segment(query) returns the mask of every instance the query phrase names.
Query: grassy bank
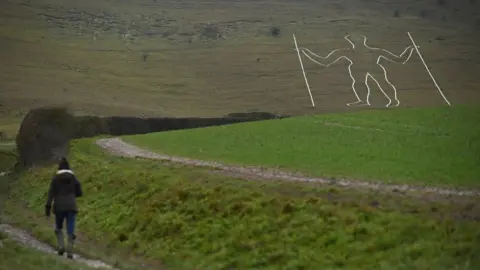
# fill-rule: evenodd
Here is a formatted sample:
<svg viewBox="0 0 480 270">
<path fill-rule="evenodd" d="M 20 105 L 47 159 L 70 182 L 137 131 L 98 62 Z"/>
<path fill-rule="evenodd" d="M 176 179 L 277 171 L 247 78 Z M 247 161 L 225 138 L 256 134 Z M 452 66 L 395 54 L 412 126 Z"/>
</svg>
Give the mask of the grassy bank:
<svg viewBox="0 0 480 270">
<path fill-rule="evenodd" d="M 1 109 L 0 110 L 0 131 L 1 135 L 0 142 L 0 151 L 3 143 L 4 144 L 8 141 L 14 141 L 17 133 L 19 129 L 22 118 L 19 116 L 12 116 L 4 114 L 3 113 Z"/>
<path fill-rule="evenodd" d="M 480 107 L 455 106 L 423 109 L 402 109 L 365 111 L 360 113 L 352 113 L 312 116 L 200 129 L 177 131 L 125 137 L 126 141 L 161 153 L 238 164 L 276 167 L 317 176 L 414 183 L 474 186 L 479 188 L 480 162 Z"/>
<path fill-rule="evenodd" d="M 448 218 L 459 209 L 450 209 L 461 205 L 448 202 L 417 201 L 387 194 L 348 193 L 333 189 L 271 182 L 265 183 L 230 179 L 204 171 L 172 167 L 156 162 L 117 158 L 104 155 L 90 140 L 74 142 L 72 164 L 84 187 L 85 197 L 80 200 L 80 212 L 78 227 L 80 238 L 103 239 L 108 246 L 127 250 L 144 258 L 163 261 L 172 269 L 280 269 L 284 267 L 310 269 L 423 269 L 427 266 L 436 269 L 474 269 L 480 265 L 475 258 L 480 250 L 480 229 L 476 223 L 460 218 Z M 45 195 L 53 167 L 30 171 L 19 178 L 13 187 L 12 198 L 22 201 L 31 218 L 42 214 Z M 7 208 L 12 210 L 13 200 Z M 473 204 L 462 209 L 472 209 Z M 19 211 L 21 217 L 25 211 Z"/>
</svg>

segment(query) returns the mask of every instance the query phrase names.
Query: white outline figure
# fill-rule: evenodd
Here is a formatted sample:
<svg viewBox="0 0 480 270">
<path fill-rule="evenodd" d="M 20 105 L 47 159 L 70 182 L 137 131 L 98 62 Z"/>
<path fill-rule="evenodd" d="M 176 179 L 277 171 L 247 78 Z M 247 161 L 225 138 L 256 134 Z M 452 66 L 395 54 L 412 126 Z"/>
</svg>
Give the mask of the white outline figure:
<svg viewBox="0 0 480 270">
<path fill-rule="evenodd" d="M 348 66 L 349 74 L 352 81 L 352 89 L 357 100 L 355 102 L 347 103 L 347 106 L 358 104 L 362 102 L 362 100 L 359 96 L 355 88 L 356 80 L 352 73 L 353 61 L 349 57 L 342 55 L 332 62 L 328 64 L 324 64 L 312 58 L 314 57 L 318 59 L 326 60 L 335 53 L 342 50 L 355 51 L 355 44 L 349 38 L 349 34 L 344 37 L 351 45 L 351 48 L 341 48 L 331 51 L 327 56 L 323 57 L 316 54 L 306 48 L 297 48 L 296 50 L 304 55 L 309 59 L 315 63 L 325 67 L 328 67 L 343 59 L 347 60 L 350 64 Z M 367 88 L 366 103 L 359 105 L 366 105 L 370 106 L 370 96 L 371 90 L 368 84 L 368 78 L 372 79 L 377 85 L 382 93 L 388 100 L 386 107 L 389 107 L 392 103 L 392 99 L 383 89 L 378 81 L 370 72 L 366 72 L 365 77 L 365 84 Z M 407 46 L 403 52 L 399 56 L 387 50 L 378 48 L 374 48 L 367 45 L 367 37 L 363 35 L 360 36 L 364 38 L 363 45 L 368 49 L 374 51 L 382 51 L 398 59 L 403 58 L 410 48 L 409 54 L 405 61 L 401 62 L 401 64 L 405 64 L 409 60 L 412 55 L 414 45 Z M 394 106 L 399 106 L 400 102 L 398 99 L 396 87 L 392 84 L 388 78 L 387 70 L 380 62 L 381 58 L 394 63 L 400 63 L 381 54 L 377 59 L 376 64 L 380 66 L 383 71 L 385 82 L 393 89 L 394 97 L 393 97 L 397 104 Z M 303 70 L 303 63 L 302 68 Z M 312 103 L 313 105 L 313 98 Z"/>
</svg>

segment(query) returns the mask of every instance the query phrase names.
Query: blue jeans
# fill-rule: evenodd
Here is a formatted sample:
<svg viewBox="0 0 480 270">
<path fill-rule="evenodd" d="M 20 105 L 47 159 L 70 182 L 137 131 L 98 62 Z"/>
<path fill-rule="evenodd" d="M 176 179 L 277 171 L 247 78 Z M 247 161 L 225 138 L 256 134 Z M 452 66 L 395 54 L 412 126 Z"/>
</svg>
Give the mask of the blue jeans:
<svg viewBox="0 0 480 270">
<path fill-rule="evenodd" d="M 63 212 L 55 213 L 55 215 L 56 231 L 60 231 L 64 228 L 63 227 L 64 220 L 66 220 L 67 230 L 67 234 L 70 235 L 74 236 L 75 228 L 75 223 L 76 213 L 72 211 L 66 211 L 68 212 Z"/>
</svg>

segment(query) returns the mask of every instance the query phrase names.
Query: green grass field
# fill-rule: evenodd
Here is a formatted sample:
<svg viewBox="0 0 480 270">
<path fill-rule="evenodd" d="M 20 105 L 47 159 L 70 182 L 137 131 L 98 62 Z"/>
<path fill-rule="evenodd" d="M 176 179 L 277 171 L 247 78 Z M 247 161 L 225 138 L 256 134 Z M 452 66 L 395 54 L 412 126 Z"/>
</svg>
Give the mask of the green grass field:
<svg viewBox="0 0 480 270">
<path fill-rule="evenodd" d="M 3 246 L 0 250 L 0 269 L 5 270 L 15 269 L 30 270 L 44 269 L 61 270 L 89 270 L 94 269 L 79 263 L 68 261 L 65 259 L 61 260 L 54 255 L 48 254 L 21 246 L 11 240 L 8 239 L 7 236 L 0 233 L 0 240 Z"/>
<path fill-rule="evenodd" d="M 318 186 L 276 182 L 258 182 L 231 179 L 199 169 L 178 168 L 157 162 L 136 160 L 107 156 L 90 140 L 74 141 L 71 163 L 84 187 L 85 196 L 79 202 L 80 211 L 78 227 L 80 238 L 103 239 L 112 247 L 130 250 L 130 254 L 164 262 L 171 269 L 285 269 L 401 269 L 479 269 L 478 253 L 480 246 L 480 229 L 475 221 L 478 211 L 473 201 L 465 202 L 444 200 L 430 201 L 425 197 L 418 199 L 392 194 L 362 193 Z M 32 217 L 42 215 L 45 195 L 54 167 L 30 170 L 14 182 L 11 197 L 21 200 L 25 211 L 13 211 L 14 200 L 7 204 L 7 210 L 16 213 L 20 226 L 36 226 Z M 49 231 L 48 226 L 41 225 L 35 231 Z M 53 234 L 39 234 L 43 238 L 53 239 Z M 465 211 L 474 211 L 464 216 Z"/>
<path fill-rule="evenodd" d="M 417 109 L 374 110 L 356 113 L 332 114 L 239 124 L 227 126 L 167 132 L 125 137 L 124 139 L 139 146 L 166 154 L 245 165 L 255 165 L 280 168 L 316 176 L 365 180 L 380 180 L 385 181 L 424 184 L 480 187 L 480 111 L 479 107 L 455 106 L 448 107 Z"/>
</svg>

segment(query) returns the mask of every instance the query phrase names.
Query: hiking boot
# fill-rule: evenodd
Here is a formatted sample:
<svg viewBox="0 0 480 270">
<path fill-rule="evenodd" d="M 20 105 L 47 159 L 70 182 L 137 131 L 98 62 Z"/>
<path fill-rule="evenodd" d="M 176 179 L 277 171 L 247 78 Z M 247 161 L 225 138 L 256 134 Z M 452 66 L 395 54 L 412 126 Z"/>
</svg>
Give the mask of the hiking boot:
<svg viewBox="0 0 480 270">
<path fill-rule="evenodd" d="M 61 230 L 56 230 L 55 233 L 57 239 L 58 249 L 57 254 L 61 256 L 63 255 L 65 251 L 65 247 L 63 234 Z"/>
<path fill-rule="evenodd" d="M 67 242 L 67 249 L 66 247 L 67 257 L 69 259 L 73 259 L 73 248 L 75 237 L 75 235 L 68 235 Z"/>
</svg>

